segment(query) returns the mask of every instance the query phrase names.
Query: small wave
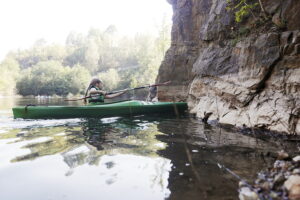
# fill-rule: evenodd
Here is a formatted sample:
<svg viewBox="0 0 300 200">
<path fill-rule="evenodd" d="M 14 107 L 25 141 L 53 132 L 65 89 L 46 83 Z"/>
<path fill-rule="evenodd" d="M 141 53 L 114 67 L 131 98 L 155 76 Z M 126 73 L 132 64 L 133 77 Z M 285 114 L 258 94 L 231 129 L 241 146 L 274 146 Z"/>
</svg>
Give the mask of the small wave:
<svg viewBox="0 0 300 200">
<path fill-rule="evenodd" d="M 0 114 L 11 114 L 13 112 L 10 110 L 0 110 Z"/>
<path fill-rule="evenodd" d="M 122 117 L 111 117 L 109 118 L 105 118 L 101 119 L 101 120 L 103 124 L 107 124 L 115 122 Z"/>
<path fill-rule="evenodd" d="M 6 130 L 0 130 L 0 135 L 2 133 L 6 133 L 8 131 Z"/>
<path fill-rule="evenodd" d="M 38 120 L 29 120 L 19 119 L 7 118 L 3 118 L 5 119 L 0 119 L 0 128 L 23 128 L 42 127 L 50 127 L 55 126 L 68 125 L 73 124 L 71 125 L 76 125 L 82 121 L 82 120 L 77 118 L 75 119 L 56 119 Z"/>
</svg>

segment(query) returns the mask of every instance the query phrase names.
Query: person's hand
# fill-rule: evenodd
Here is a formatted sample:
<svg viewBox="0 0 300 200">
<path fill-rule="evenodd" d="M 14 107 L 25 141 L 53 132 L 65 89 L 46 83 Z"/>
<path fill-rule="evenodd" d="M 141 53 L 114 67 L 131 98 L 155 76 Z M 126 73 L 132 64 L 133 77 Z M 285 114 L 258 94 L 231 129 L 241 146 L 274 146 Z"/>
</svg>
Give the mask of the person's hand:
<svg viewBox="0 0 300 200">
<path fill-rule="evenodd" d="M 123 94 L 127 92 L 128 91 L 119 91 L 121 92 L 117 93 L 118 96 Z"/>
<path fill-rule="evenodd" d="M 108 93 L 106 91 L 100 90 L 99 89 L 99 94 L 107 95 L 106 94 Z"/>
</svg>

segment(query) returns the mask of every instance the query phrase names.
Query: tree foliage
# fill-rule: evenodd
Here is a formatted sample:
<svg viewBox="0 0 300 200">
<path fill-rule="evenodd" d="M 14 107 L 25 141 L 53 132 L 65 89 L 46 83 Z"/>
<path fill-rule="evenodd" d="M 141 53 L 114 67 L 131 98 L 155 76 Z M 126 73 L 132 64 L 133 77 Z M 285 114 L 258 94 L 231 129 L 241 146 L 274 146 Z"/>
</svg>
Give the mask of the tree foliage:
<svg viewBox="0 0 300 200">
<path fill-rule="evenodd" d="M 105 83 L 107 90 L 111 90 L 142 85 L 154 82 L 158 71 L 159 66 L 170 43 L 170 27 L 164 19 L 158 28 L 156 35 L 144 33 L 139 33 L 132 37 L 119 35 L 116 27 L 112 25 L 103 31 L 99 29 L 90 29 L 86 35 L 74 32 L 71 32 L 66 39 L 65 45 L 49 44 L 44 40 L 39 40 L 29 49 L 10 52 L 4 61 L 0 64 L 2 77 L 10 77 L 5 79 L 0 80 L 0 91 L 7 89 L 12 90 L 16 86 L 18 94 L 25 95 L 66 95 L 70 93 L 75 94 L 81 93 L 85 90 L 91 76 L 99 76 Z"/>
<path fill-rule="evenodd" d="M 24 95 L 55 95 L 53 94 L 62 95 L 66 95 L 70 93 L 76 94 L 83 91 L 87 82 L 89 81 L 90 77 L 89 72 L 84 68 L 78 65 L 72 68 L 62 66 L 59 62 L 55 61 L 43 61 L 45 62 L 40 62 L 36 65 L 23 71 L 24 74 L 22 75 L 21 79 L 17 81 L 17 89 L 19 94 Z"/>
<path fill-rule="evenodd" d="M 19 64 L 15 59 L 11 57 L 7 57 L 0 65 L 0 91 L 3 93 L 8 94 L 12 93 L 15 88 L 15 82 L 19 76 L 19 70 L 20 72 L 19 65 Z"/>
<path fill-rule="evenodd" d="M 108 90 L 112 90 L 118 87 L 119 81 L 120 83 L 120 78 L 119 74 L 116 69 L 112 68 L 108 70 L 109 71 L 99 73 L 98 76 L 103 82 L 106 89 Z"/>
</svg>

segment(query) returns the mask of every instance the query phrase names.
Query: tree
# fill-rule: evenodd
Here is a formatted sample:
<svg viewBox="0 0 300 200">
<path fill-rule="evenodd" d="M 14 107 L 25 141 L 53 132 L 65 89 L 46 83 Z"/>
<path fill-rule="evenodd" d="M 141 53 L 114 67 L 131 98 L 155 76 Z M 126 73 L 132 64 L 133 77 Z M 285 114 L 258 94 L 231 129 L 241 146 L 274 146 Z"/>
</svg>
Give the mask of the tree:
<svg viewBox="0 0 300 200">
<path fill-rule="evenodd" d="M 15 83 L 18 77 L 19 77 L 19 73 L 20 67 L 19 69 L 19 64 L 15 59 L 11 57 L 7 57 L 0 65 L 0 77 L 2 77 L 0 80 L 0 92 L 8 94 L 12 94 L 14 89 L 15 89 Z"/>
<path fill-rule="evenodd" d="M 16 52 L 11 52 L 7 58 L 14 60 L 14 64 L 8 66 L 19 66 L 21 73 L 16 69 L 16 74 L 20 74 L 16 84 L 19 94 L 26 95 L 51 95 L 55 94 L 60 95 L 83 93 L 86 88 L 91 75 L 99 75 L 106 85 L 107 90 L 119 89 L 154 83 L 159 67 L 164 55 L 170 44 L 170 26 L 164 18 L 158 28 L 156 35 L 147 33 L 143 33 L 137 34 L 133 37 L 126 36 L 120 37 L 115 26 L 111 25 L 104 31 L 97 29 L 90 29 L 87 35 L 72 32 L 68 35 L 65 45 L 50 44 L 40 41 L 30 48 L 25 50 L 20 50 Z M 8 67 L 4 75 L 5 69 L 1 73 L 6 77 L 13 77 L 12 80 L 6 81 L 10 84 L 6 85 L 0 81 L 0 89 L 6 88 L 10 85 L 15 86 L 14 82 L 17 78 L 13 75 L 7 74 L 11 67 Z"/>
<path fill-rule="evenodd" d="M 117 33 L 117 29 L 115 25 L 109 25 L 105 31 L 103 32 L 106 34 L 113 35 Z"/>
<path fill-rule="evenodd" d="M 85 41 L 85 39 L 83 35 L 79 33 L 77 33 L 73 31 L 74 32 L 69 33 L 69 35 L 67 37 L 66 42 L 66 46 L 80 47 L 84 45 Z"/>
<path fill-rule="evenodd" d="M 116 69 L 110 69 L 106 72 L 103 72 L 98 74 L 98 77 L 102 80 L 104 84 L 106 89 L 111 91 L 114 90 L 119 87 L 120 79 L 119 75 Z"/>
<path fill-rule="evenodd" d="M 63 67 L 60 62 L 54 61 L 45 61 L 39 63 L 31 68 L 24 70 L 22 78 L 17 82 L 17 87 L 19 94 L 24 95 L 60 95 L 66 95 L 70 93 L 76 94 L 79 93 L 83 93 L 86 85 L 90 78 L 89 72 L 82 67 L 78 65 L 73 68 L 67 67 Z"/>
<path fill-rule="evenodd" d="M 70 90 L 69 92 L 73 94 L 84 94 L 84 90 L 85 91 L 91 78 L 89 71 L 84 67 L 78 64 L 71 68 L 71 69 L 68 75 L 67 79 L 70 84 Z"/>
<path fill-rule="evenodd" d="M 63 63 L 63 65 L 66 66 L 70 66 L 72 67 L 77 64 L 81 64 L 80 65 L 85 63 L 85 57 L 86 47 L 81 47 L 79 48 L 78 48 L 74 50 L 68 50 L 71 52 L 64 58 Z"/>
<path fill-rule="evenodd" d="M 165 54 L 165 53 L 170 46 L 171 42 L 171 36 L 170 38 L 171 32 L 171 27 L 170 23 L 167 22 L 167 20 L 166 16 L 164 16 L 162 21 L 158 28 L 158 36 L 156 40 L 156 46 L 158 50 L 158 52 L 163 58 Z"/>
<path fill-rule="evenodd" d="M 98 62 L 99 58 L 98 47 L 94 40 L 93 39 L 89 39 L 87 43 L 87 45 L 85 53 L 85 65 L 89 70 L 92 74 L 97 72 L 98 70 Z"/>
</svg>

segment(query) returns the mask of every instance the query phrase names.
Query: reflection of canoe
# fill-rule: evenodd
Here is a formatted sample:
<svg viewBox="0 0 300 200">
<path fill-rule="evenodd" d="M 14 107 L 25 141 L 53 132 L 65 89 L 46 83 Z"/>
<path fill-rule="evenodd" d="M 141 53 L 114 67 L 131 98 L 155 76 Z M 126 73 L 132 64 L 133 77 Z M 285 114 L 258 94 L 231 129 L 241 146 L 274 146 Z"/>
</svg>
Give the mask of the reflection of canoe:
<svg viewBox="0 0 300 200">
<path fill-rule="evenodd" d="M 137 115 L 157 113 L 160 114 L 168 113 L 173 114 L 180 113 L 184 112 L 187 108 L 187 103 L 183 102 L 155 102 L 133 101 L 122 101 L 124 102 L 109 103 L 105 103 L 97 105 L 79 106 L 26 106 L 16 107 L 11 110 L 13 110 L 14 118 L 37 119 L 45 119 L 54 118 L 58 119 L 67 118 L 74 118 L 97 117 L 127 116 L 133 115 Z"/>
</svg>

